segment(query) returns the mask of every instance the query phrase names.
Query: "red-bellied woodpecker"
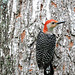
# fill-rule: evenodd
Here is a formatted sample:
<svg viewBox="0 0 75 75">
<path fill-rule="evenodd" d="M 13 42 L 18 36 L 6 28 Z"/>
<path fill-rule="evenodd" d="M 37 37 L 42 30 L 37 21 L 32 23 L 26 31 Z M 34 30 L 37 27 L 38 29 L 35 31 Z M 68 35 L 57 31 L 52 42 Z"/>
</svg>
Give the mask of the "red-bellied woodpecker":
<svg viewBox="0 0 75 75">
<path fill-rule="evenodd" d="M 43 68 L 44 70 L 44 75 L 53 75 L 54 73 L 54 72 L 51 62 L 52 64 L 52 61 L 54 53 L 55 46 L 56 40 L 56 36 L 57 35 L 53 34 L 53 30 L 57 25 L 65 22 L 66 21 L 60 22 L 59 22 L 55 20 L 51 19 L 52 20 L 47 20 L 45 24 L 44 25 L 43 31 L 40 31 L 37 37 L 36 46 L 36 59 L 39 69 Z"/>
</svg>

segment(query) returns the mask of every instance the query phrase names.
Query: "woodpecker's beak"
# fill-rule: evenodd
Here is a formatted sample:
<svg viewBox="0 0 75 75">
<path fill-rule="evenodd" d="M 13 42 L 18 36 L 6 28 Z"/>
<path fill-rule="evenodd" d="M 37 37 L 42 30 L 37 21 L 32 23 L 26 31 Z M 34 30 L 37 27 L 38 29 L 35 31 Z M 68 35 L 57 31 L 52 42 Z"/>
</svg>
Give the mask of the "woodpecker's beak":
<svg viewBox="0 0 75 75">
<path fill-rule="evenodd" d="M 61 22 L 57 22 L 54 24 L 50 26 L 50 28 L 54 28 L 58 25 L 62 23 L 65 23 L 67 21 L 63 21 Z"/>
<path fill-rule="evenodd" d="M 65 21 L 61 21 L 63 22 L 58 22 L 56 23 L 57 25 L 63 23 L 67 22 Z"/>
</svg>

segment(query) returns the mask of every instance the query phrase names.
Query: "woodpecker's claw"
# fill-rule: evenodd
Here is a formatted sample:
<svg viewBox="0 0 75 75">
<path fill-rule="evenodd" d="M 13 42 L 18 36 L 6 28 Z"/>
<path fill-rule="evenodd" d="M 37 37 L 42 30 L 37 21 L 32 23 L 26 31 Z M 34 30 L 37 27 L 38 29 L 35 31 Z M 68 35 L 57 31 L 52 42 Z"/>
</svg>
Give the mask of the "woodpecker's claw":
<svg viewBox="0 0 75 75">
<path fill-rule="evenodd" d="M 67 21 L 64 21 L 60 22 L 55 23 L 57 24 L 65 23 Z"/>
</svg>

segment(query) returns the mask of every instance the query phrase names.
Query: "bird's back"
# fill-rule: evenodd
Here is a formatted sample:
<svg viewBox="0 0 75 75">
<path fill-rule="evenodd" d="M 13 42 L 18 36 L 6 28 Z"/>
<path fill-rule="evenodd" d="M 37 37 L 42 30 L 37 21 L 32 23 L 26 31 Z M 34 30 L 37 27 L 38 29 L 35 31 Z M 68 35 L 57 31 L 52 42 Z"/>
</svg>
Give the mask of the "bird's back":
<svg viewBox="0 0 75 75">
<path fill-rule="evenodd" d="M 55 44 L 56 40 L 56 36 L 54 34 L 50 35 L 52 34 L 46 34 L 41 31 L 40 31 L 37 37 L 36 46 L 36 60 L 38 64 L 39 69 L 41 67 L 47 66 L 46 65 L 51 62 L 52 59 L 54 54 Z"/>
</svg>

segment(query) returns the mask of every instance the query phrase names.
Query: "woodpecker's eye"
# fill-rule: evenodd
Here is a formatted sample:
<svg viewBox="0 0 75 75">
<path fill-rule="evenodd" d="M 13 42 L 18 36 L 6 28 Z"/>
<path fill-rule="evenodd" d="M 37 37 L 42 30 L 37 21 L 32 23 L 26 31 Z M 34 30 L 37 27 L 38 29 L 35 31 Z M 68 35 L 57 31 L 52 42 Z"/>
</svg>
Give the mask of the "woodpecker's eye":
<svg viewBox="0 0 75 75">
<path fill-rule="evenodd" d="M 52 24 L 55 24 L 55 22 L 52 22 Z"/>
</svg>

